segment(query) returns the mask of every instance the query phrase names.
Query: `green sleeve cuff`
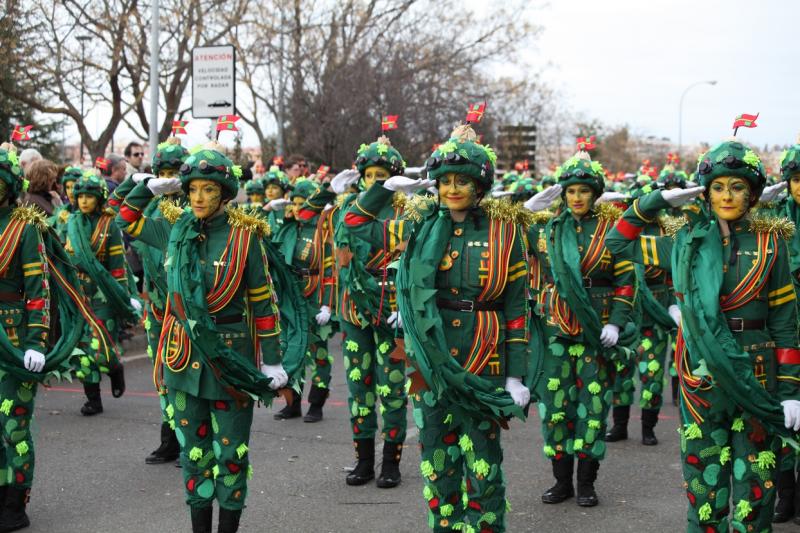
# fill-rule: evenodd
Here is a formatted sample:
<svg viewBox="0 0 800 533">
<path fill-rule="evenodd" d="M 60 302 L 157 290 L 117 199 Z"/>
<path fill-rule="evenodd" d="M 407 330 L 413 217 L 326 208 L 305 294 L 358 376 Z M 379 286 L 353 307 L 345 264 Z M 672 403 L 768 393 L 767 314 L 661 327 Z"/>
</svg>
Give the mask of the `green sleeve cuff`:
<svg viewBox="0 0 800 533">
<path fill-rule="evenodd" d="M 527 357 L 528 343 L 506 343 L 506 348 L 507 352 L 506 357 L 507 364 L 506 367 L 506 377 L 519 377 L 521 378 L 527 375 Z"/>
<path fill-rule="evenodd" d="M 375 182 L 356 202 L 353 206 L 371 217 L 376 218 L 381 209 L 389 202 L 394 194 L 394 192 L 384 188 L 380 182 Z"/>
<path fill-rule="evenodd" d="M 266 365 L 275 365 L 281 363 L 281 357 L 279 335 L 275 335 L 273 336 L 259 339 L 261 352 L 262 363 Z"/>
<path fill-rule="evenodd" d="M 637 203 L 639 211 L 647 217 L 652 218 L 656 217 L 661 210 L 670 207 L 669 203 L 664 200 L 661 194 L 661 191 L 655 191 L 639 198 Z"/>
<path fill-rule="evenodd" d="M 142 211 L 147 206 L 154 196 L 152 192 L 147 186 L 145 182 L 141 182 L 134 187 L 125 197 L 125 203 Z"/>
</svg>

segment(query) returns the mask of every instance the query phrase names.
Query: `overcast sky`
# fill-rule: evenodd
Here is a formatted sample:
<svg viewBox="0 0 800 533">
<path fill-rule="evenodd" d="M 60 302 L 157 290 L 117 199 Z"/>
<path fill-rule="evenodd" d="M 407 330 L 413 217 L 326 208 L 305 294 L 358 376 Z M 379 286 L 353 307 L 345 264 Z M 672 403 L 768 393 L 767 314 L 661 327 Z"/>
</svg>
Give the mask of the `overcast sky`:
<svg viewBox="0 0 800 533">
<path fill-rule="evenodd" d="M 683 144 L 705 141 L 713 143 L 730 134 L 733 120 L 740 113 L 760 113 L 757 129 L 739 131 L 739 136 L 757 146 L 793 143 L 800 131 L 800 1 L 794 0 L 592 0 L 552 0 L 549 5 L 531 12 L 531 21 L 545 27 L 537 46 L 526 59 L 534 65 L 553 64 L 546 72 L 546 78 L 558 88 L 571 109 L 612 124 L 628 124 L 640 133 L 668 137 L 677 143 L 679 100 L 684 89 L 696 81 L 717 80 L 716 86 L 700 85 L 686 93 L 683 109 Z"/>
</svg>

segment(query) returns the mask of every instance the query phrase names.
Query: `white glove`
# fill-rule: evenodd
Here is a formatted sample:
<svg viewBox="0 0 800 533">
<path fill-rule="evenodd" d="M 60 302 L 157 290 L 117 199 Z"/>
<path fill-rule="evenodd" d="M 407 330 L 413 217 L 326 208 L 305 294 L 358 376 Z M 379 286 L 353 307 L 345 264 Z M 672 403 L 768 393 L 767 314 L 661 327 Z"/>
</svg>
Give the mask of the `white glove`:
<svg viewBox="0 0 800 533">
<path fill-rule="evenodd" d="M 169 194 L 177 192 L 181 190 L 181 182 L 179 178 L 153 178 L 146 182 L 147 188 L 156 196 L 164 194 Z"/>
<path fill-rule="evenodd" d="M 410 193 L 420 189 L 424 189 L 431 185 L 431 181 L 427 180 L 410 178 L 403 176 L 394 176 L 383 182 L 383 187 L 388 190 L 397 192 Z"/>
<path fill-rule="evenodd" d="M 785 420 L 785 427 L 793 429 L 796 433 L 800 428 L 800 400 L 786 400 L 780 402 L 783 407 Z"/>
<path fill-rule="evenodd" d="M 145 180 L 149 178 L 156 178 L 156 176 L 152 174 L 146 173 L 135 173 L 131 176 L 134 183 L 138 184 Z"/>
<path fill-rule="evenodd" d="M 523 408 L 530 403 L 530 390 L 522 383 L 520 378 L 514 377 L 506 377 L 505 389 L 511 396 L 516 405 Z"/>
<path fill-rule="evenodd" d="M 529 199 L 523 204 L 526 209 L 533 212 L 540 211 L 547 209 L 560 194 L 562 190 L 562 186 L 556 184 L 538 193 Z"/>
<path fill-rule="evenodd" d="M 264 205 L 263 204 L 262 210 L 267 211 L 273 211 L 278 212 L 282 210 L 292 202 L 284 198 L 278 198 L 270 201 Z"/>
<path fill-rule="evenodd" d="M 425 169 L 425 167 L 406 167 L 404 171 L 404 175 L 408 177 L 420 177 Z"/>
<path fill-rule="evenodd" d="M 491 196 L 495 198 L 501 198 L 514 195 L 514 191 L 510 191 L 499 189 L 491 192 Z"/>
<path fill-rule="evenodd" d="M 331 316 L 331 311 L 330 307 L 324 305 L 321 306 L 319 311 L 316 315 L 315 318 L 318 325 L 323 326 L 327 324 L 330 320 Z"/>
<path fill-rule="evenodd" d="M 673 304 L 668 307 L 668 313 L 677 325 L 680 326 L 681 322 L 681 311 L 677 305 Z"/>
<path fill-rule="evenodd" d="M 277 390 L 284 386 L 288 383 L 288 376 L 283 368 L 281 364 L 269 365 L 261 364 L 261 373 L 272 380 L 269 385 L 272 390 Z"/>
<path fill-rule="evenodd" d="M 393 327 L 403 328 L 403 323 L 401 315 L 397 312 L 392 312 L 387 320 L 387 324 Z"/>
<path fill-rule="evenodd" d="M 701 186 L 683 189 L 677 188 L 661 191 L 662 198 L 672 207 L 678 207 L 685 204 L 694 199 L 704 192 L 705 188 Z"/>
<path fill-rule="evenodd" d="M 619 326 L 612 324 L 608 324 L 603 327 L 601 332 L 600 339 L 601 343 L 604 347 L 609 348 L 613 347 L 617 344 L 619 336 Z"/>
<path fill-rule="evenodd" d="M 336 194 L 340 194 L 346 191 L 349 187 L 358 182 L 361 176 L 359 171 L 354 169 L 348 169 L 338 173 L 330 182 L 331 188 Z"/>
<path fill-rule="evenodd" d="M 141 312 L 143 308 L 141 303 L 138 299 L 131 297 L 130 300 L 130 304 L 137 313 Z"/>
<path fill-rule="evenodd" d="M 786 181 L 782 181 L 777 184 L 765 187 L 759 199 L 760 202 L 769 202 L 775 200 L 782 191 L 787 188 L 788 182 Z"/>
<path fill-rule="evenodd" d="M 27 349 L 24 354 L 24 365 L 26 369 L 32 372 L 40 372 L 43 370 L 45 363 L 45 355 L 40 352 L 31 349 Z"/>
<path fill-rule="evenodd" d="M 600 195 L 595 202 L 595 204 L 599 204 L 612 202 L 622 200 L 624 200 L 628 197 L 625 194 L 613 191 L 607 191 Z"/>
</svg>

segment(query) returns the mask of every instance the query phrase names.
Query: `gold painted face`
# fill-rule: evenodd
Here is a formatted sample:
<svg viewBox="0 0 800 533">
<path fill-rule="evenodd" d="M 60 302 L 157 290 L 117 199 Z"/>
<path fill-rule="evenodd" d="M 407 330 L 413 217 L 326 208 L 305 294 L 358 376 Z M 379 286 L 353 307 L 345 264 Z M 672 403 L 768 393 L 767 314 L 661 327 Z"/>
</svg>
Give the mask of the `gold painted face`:
<svg viewBox="0 0 800 533">
<path fill-rule="evenodd" d="M 719 219 L 731 222 L 739 219 L 746 214 L 750 206 L 751 189 L 747 181 L 738 177 L 720 177 L 713 180 L 709 188 L 709 201 L 713 211 Z"/>
<path fill-rule="evenodd" d="M 98 203 L 98 199 L 94 195 L 82 193 L 78 195 L 78 207 L 81 213 L 88 214 L 93 213 L 97 209 Z"/>
<path fill-rule="evenodd" d="M 584 216 L 591 209 L 594 198 L 594 191 L 588 185 L 582 184 L 574 184 L 567 187 L 565 191 L 565 197 L 567 205 L 573 215 L 580 217 Z"/>
<path fill-rule="evenodd" d="M 283 190 L 278 185 L 270 184 L 266 186 L 265 192 L 267 200 L 272 200 L 282 198 L 284 194 Z"/>
<path fill-rule="evenodd" d="M 254 194 L 249 194 L 248 197 L 250 203 L 256 203 L 260 204 L 263 203 L 264 199 L 264 195 L 259 193 L 252 193 Z"/>
<path fill-rule="evenodd" d="M 194 179 L 189 184 L 189 198 L 191 207 L 195 215 L 199 219 L 205 219 L 211 217 L 220 210 L 222 202 L 222 190 L 221 185 L 213 181 L 204 179 Z"/>
<path fill-rule="evenodd" d="M 292 214 L 296 216 L 299 211 L 302 207 L 306 200 L 306 198 L 296 196 L 296 197 L 292 198 L 292 203 L 291 210 Z"/>
<path fill-rule="evenodd" d="M 176 169 L 161 169 L 158 173 L 158 177 L 161 178 L 175 178 L 179 177 L 179 171 Z"/>
<path fill-rule="evenodd" d="M 75 183 L 75 181 L 67 181 L 65 184 L 65 193 L 68 199 L 70 204 L 75 204 L 75 200 L 73 192 Z"/>
<path fill-rule="evenodd" d="M 800 204 L 800 172 L 792 175 L 789 181 L 789 192 L 796 203 Z"/>
<path fill-rule="evenodd" d="M 388 179 L 390 175 L 389 171 L 382 167 L 376 166 L 370 166 L 365 170 L 364 175 L 365 186 L 367 189 L 373 185 L 375 181 Z"/>
<path fill-rule="evenodd" d="M 469 209 L 475 205 L 477 194 L 475 183 L 473 179 L 464 175 L 451 172 L 440 177 L 438 181 L 438 189 L 440 200 L 444 203 L 446 207 L 452 211 L 464 211 Z"/>
</svg>

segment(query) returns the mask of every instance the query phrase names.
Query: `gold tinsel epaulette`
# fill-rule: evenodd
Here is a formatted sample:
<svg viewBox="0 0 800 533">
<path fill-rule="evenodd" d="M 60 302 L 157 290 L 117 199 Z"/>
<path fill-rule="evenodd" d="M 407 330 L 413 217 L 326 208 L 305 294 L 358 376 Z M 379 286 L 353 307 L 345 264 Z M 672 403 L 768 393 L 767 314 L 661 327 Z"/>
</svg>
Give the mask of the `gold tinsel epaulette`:
<svg viewBox="0 0 800 533">
<path fill-rule="evenodd" d="M 165 198 L 159 202 L 158 207 L 166 221 L 167 220 L 173 226 L 184 212 L 185 212 L 177 200 L 171 200 Z"/>
<path fill-rule="evenodd" d="M 271 231 L 269 223 L 264 219 L 259 216 L 257 210 L 250 210 L 240 207 L 229 207 L 225 210 L 228 215 L 228 221 L 231 226 L 235 228 L 243 228 L 255 233 L 262 237 L 271 235 Z"/>
<path fill-rule="evenodd" d="M 107 216 L 116 217 L 116 211 L 109 207 L 105 207 L 102 211 L 102 214 Z"/>
<path fill-rule="evenodd" d="M 548 210 L 544 211 L 532 212 L 532 224 L 546 224 L 554 217 L 554 213 Z"/>
<path fill-rule="evenodd" d="M 534 213 L 524 208 L 522 204 L 518 202 L 513 202 L 507 199 L 495 199 L 486 199 L 481 202 L 481 206 L 487 214 L 489 218 L 523 225 L 524 226 L 530 226 L 533 222 Z"/>
<path fill-rule="evenodd" d="M 685 216 L 676 216 L 664 215 L 658 218 L 658 222 L 666 235 L 672 237 L 676 235 L 680 229 L 684 227 L 688 222 Z"/>
<path fill-rule="evenodd" d="M 403 214 L 403 218 L 415 222 L 420 222 L 428 212 L 432 210 L 436 203 L 435 198 L 419 195 L 415 195 L 405 201 Z"/>
<path fill-rule="evenodd" d="M 769 201 L 767 202 L 759 202 L 753 207 L 752 211 L 765 210 L 773 210 L 779 207 L 778 203 L 774 201 Z"/>
<path fill-rule="evenodd" d="M 393 209 L 397 210 L 398 209 L 402 211 L 405 207 L 407 202 L 407 198 L 405 194 L 401 192 L 394 192 L 392 199 L 392 205 Z"/>
<path fill-rule="evenodd" d="M 792 238 L 796 229 L 795 225 L 792 221 L 785 217 L 780 217 L 765 215 L 761 215 L 755 214 L 750 221 L 750 230 L 756 232 L 762 233 L 764 232 L 775 233 L 784 240 L 788 240 Z"/>
<path fill-rule="evenodd" d="M 11 218 L 15 220 L 20 220 L 35 227 L 41 231 L 45 231 L 48 227 L 46 213 L 38 207 L 34 205 L 23 205 L 13 209 Z"/>
<path fill-rule="evenodd" d="M 616 221 L 622 216 L 623 212 L 621 209 L 610 203 L 599 203 L 601 204 L 596 204 L 594 209 L 596 214 L 597 218 L 604 221 Z"/>
<path fill-rule="evenodd" d="M 344 205 L 346 201 L 353 196 L 353 193 L 349 192 L 345 192 L 338 195 L 337 196 L 335 201 L 335 205 L 339 208 L 341 209 Z"/>
</svg>

